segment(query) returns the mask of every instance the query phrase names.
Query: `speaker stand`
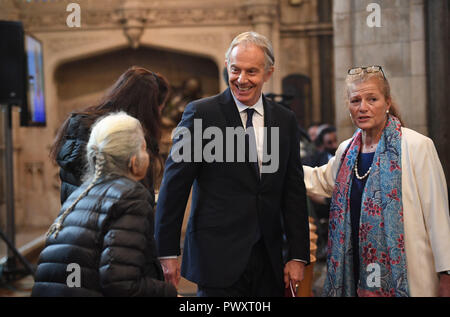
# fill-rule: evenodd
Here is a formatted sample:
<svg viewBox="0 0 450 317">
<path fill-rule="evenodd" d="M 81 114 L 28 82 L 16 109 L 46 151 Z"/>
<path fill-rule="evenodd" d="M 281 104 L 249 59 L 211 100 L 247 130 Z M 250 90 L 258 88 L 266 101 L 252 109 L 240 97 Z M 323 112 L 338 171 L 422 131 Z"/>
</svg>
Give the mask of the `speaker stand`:
<svg viewBox="0 0 450 317">
<path fill-rule="evenodd" d="M 2 275 L 6 275 L 6 279 L 10 280 L 12 276 L 21 271 L 17 269 L 16 257 L 21 261 L 27 271 L 34 277 L 34 270 L 25 258 L 18 251 L 15 246 L 15 242 L 14 193 L 13 166 L 13 156 L 12 133 L 12 106 L 6 105 L 1 105 L 1 110 L 4 114 L 4 120 L 3 124 L 4 128 L 5 149 L 4 153 L 5 161 L 4 172 L 5 170 L 5 191 L 6 213 L 6 230 L 4 234 L 0 229 L 0 238 L 8 245 L 7 259 L 2 270 Z"/>
</svg>

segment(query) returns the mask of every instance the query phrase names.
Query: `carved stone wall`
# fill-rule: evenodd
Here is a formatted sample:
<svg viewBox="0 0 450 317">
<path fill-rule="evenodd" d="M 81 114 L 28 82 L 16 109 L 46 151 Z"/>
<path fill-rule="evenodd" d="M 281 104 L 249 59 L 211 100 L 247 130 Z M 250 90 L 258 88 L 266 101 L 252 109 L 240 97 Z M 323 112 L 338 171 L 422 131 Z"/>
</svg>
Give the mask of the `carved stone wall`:
<svg viewBox="0 0 450 317">
<path fill-rule="evenodd" d="M 224 55 L 232 39 L 239 33 L 253 29 L 269 37 L 273 43 L 276 59 L 276 70 L 272 79 L 266 86 L 265 92 L 281 93 L 281 80 L 294 72 L 311 78 L 312 90 L 311 120 L 321 120 L 321 97 L 319 36 L 332 36 L 332 22 L 321 22 L 318 15 L 319 0 L 226 0 L 126 0 L 54 0 L 40 1 L 0 0 L 0 19 L 23 21 L 26 31 L 34 34 L 43 44 L 47 126 L 43 128 L 19 128 L 17 115 L 14 122 L 16 193 L 16 225 L 47 226 L 54 218 L 60 208 L 58 168 L 48 159 L 48 150 L 62 119 L 70 109 L 64 106 L 64 102 L 58 94 L 58 81 L 57 70 L 65 64 L 107 54 L 133 47 L 142 47 L 206 58 L 214 62 L 218 70 L 219 92 L 227 86 L 222 79 L 222 70 L 224 66 Z M 66 24 L 67 15 L 66 8 L 70 2 L 79 3 L 81 11 L 81 28 L 69 28 Z M 93 92 L 76 100 L 80 105 L 97 97 L 99 92 Z"/>
<path fill-rule="evenodd" d="M 423 0 L 411 1 L 406 0 L 400 1 L 334 0 L 334 26 L 335 30 L 334 43 L 335 56 L 336 122 L 340 139 L 350 138 L 353 133 L 354 128 L 349 118 L 348 111 L 344 103 L 344 83 L 348 68 L 363 65 L 382 65 L 390 83 L 393 96 L 399 106 L 402 116 L 408 127 L 426 135 L 428 131 L 426 110 L 427 94 L 425 50 L 426 50 L 424 4 Z M 381 7 L 381 27 L 368 27 L 367 18 L 371 12 L 366 11 L 368 5 L 373 2 L 379 3 Z"/>
</svg>

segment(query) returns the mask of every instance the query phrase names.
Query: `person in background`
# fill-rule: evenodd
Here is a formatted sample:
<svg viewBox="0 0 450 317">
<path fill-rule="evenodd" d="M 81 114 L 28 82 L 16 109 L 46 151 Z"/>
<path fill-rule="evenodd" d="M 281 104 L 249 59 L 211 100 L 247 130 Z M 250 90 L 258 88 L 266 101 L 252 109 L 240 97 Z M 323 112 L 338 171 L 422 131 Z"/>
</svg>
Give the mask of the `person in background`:
<svg viewBox="0 0 450 317">
<path fill-rule="evenodd" d="M 317 258 L 320 262 L 326 260 L 328 232 L 328 220 L 331 200 L 325 197 L 309 193 L 308 197 L 311 201 L 312 207 L 311 213 L 317 225 L 317 232 L 318 236 L 317 245 Z M 317 167 L 326 164 L 335 154 L 337 147 L 337 140 L 336 127 L 329 125 L 321 125 L 319 128 L 319 133 L 314 143 L 315 143 L 317 151 L 311 156 L 304 159 L 302 164 L 312 167 Z"/>
<path fill-rule="evenodd" d="M 320 131 L 314 142 L 317 150 L 314 154 L 308 157 L 303 160 L 304 164 L 312 167 L 321 166 L 327 163 L 335 154 L 337 147 L 337 139 L 336 128 L 332 126 L 328 125 L 327 126 L 320 130 Z"/>
<path fill-rule="evenodd" d="M 318 135 L 318 129 L 321 124 L 317 123 L 312 123 L 308 128 L 307 132 L 309 136 L 311 142 L 315 142 L 316 139 Z"/>
<path fill-rule="evenodd" d="M 169 84 L 163 76 L 141 67 L 133 66 L 123 73 L 96 105 L 72 112 L 67 118 L 58 131 L 50 152 L 50 158 L 56 162 L 60 167 L 61 191 L 60 197 L 62 205 L 73 191 L 81 185 L 81 177 L 84 172 L 86 164 L 85 157 L 85 150 L 92 124 L 99 118 L 109 113 L 123 111 L 138 119 L 143 125 L 147 147 L 151 154 L 151 163 L 146 176 L 142 182 L 150 191 L 153 196 L 155 184 L 162 171 L 162 160 L 159 154 L 158 144 L 161 134 L 161 111 L 166 102 L 169 90 Z"/>
<path fill-rule="evenodd" d="M 405 127 L 391 96 L 390 86 L 381 66 L 350 68 L 346 81 L 348 114 L 358 129 L 352 138 L 340 144 L 334 157 L 324 166 L 313 168 L 304 165 L 305 181 L 308 192 L 332 198 L 330 211 L 327 265 L 327 274 L 324 290 L 324 296 L 450 296 L 450 220 L 446 181 L 438 155 L 431 139 Z"/>
<path fill-rule="evenodd" d="M 307 135 L 308 137 L 303 138 L 303 141 L 301 138 L 301 154 L 302 160 L 313 155 L 317 152 L 316 147 L 314 142 L 317 137 L 317 130 L 319 126 L 319 124 L 317 123 L 313 123 L 308 127 L 307 131 Z"/>
<path fill-rule="evenodd" d="M 257 297 L 284 296 L 284 288 L 291 283 L 293 287 L 303 279 L 304 266 L 309 263 L 309 230 L 306 206 L 306 193 L 302 177 L 297 121 L 294 113 L 267 99 L 262 93 L 263 86 L 270 78 L 274 70 L 274 58 L 272 46 L 266 37 L 254 32 L 246 32 L 237 36 L 232 42 L 226 54 L 229 86 L 222 94 L 188 103 L 178 129 L 194 134 L 194 123 L 201 121 L 203 130 L 213 127 L 222 131 L 227 139 L 226 128 L 245 128 L 250 139 L 246 148 L 237 146 L 234 141 L 224 140 L 224 144 L 234 144 L 233 153 L 255 153 L 257 160 L 233 161 L 194 161 L 194 154 L 203 154 L 203 144 L 198 153 L 194 152 L 198 146 L 195 137 L 187 160 L 176 160 L 172 153 L 167 160 L 157 206 L 155 236 L 162 265 L 165 271 L 166 280 L 177 286 L 180 278 L 180 271 L 177 257 L 180 253 L 180 231 L 188 198 L 192 186 L 192 201 L 190 217 L 186 233 L 181 273 L 184 277 L 198 285 L 198 296 L 252 296 Z M 280 162 L 274 171 L 266 172 L 262 161 L 263 147 L 263 126 L 269 134 L 273 126 L 279 133 L 277 156 Z M 283 230 L 287 234 L 288 256 L 285 263 L 282 258 Z M 174 138 L 172 149 L 191 142 L 180 136 Z"/>
<path fill-rule="evenodd" d="M 323 123 L 319 123 L 315 122 L 310 125 L 307 131 L 308 138 L 307 139 L 308 142 L 304 142 L 302 146 L 303 152 L 302 151 L 303 157 L 303 161 L 308 163 L 308 167 L 311 164 L 310 161 L 314 159 L 322 153 L 324 149 L 323 143 L 318 141 L 318 137 L 321 131 L 326 128 L 331 126 L 329 124 Z"/>
<path fill-rule="evenodd" d="M 153 233 L 154 217 L 150 193 L 139 181 L 146 177 L 149 164 L 149 156 L 142 127 L 138 120 L 122 112 L 107 115 L 94 124 L 87 146 L 88 171 L 85 177 L 85 182 L 70 195 L 62 207 L 59 215 L 48 231 L 45 249 L 40 253 L 32 296 L 177 296 L 175 286 L 165 282 L 161 266 L 157 258 Z"/>
</svg>

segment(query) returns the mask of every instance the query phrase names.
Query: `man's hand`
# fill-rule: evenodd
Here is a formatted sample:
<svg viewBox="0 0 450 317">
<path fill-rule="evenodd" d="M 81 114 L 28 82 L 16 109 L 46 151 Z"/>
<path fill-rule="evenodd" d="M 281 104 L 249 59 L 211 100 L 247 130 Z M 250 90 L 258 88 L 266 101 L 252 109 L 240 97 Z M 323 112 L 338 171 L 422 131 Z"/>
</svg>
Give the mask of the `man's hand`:
<svg viewBox="0 0 450 317">
<path fill-rule="evenodd" d="M 178 284 L 180 279 L 180 266 L 179 262 L 177 258 L 170 258 L 168 259 L 160 259 L 160 261 L 163 271 L 165 279 L 165 281 L 170 283 L 177 287 Z"/>
<path fill-rule="evenodd" d="M 440 274 L 440 279 L 438 295 L 440 297 L 450 297 L 450 275 L 444 274 Z"/>
<path fill-rule="evenodd" d="M 305 264 L 302 262 L 292 260 L 287 263 L 286 264 L 284 270 L 284 276 L 285 288 L 289 288 L 289 282 L 291 281 L 294 287 L 297 288 L 299 283 L 303 280 L 304 276 L 304 272 Z"/>
</svg>

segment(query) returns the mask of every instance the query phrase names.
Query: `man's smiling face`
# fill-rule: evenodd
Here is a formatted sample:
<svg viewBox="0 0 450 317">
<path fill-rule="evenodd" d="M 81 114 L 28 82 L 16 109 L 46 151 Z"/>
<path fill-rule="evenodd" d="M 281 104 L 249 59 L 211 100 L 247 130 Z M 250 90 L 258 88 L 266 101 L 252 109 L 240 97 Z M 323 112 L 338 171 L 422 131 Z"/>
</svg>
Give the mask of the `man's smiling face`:
<svg viewBox="0 0 450 317">
<path fill-rule="evenodd" d="M 235 46 L 231 52 L 229 59 L 226 63 L 229 79 L 229 85 L 236 99 L 245 105 L 252 106 L 257 102 L 261 95 L 263 86 L 270 78 L 273 72 L 273 66 L 266 69 L 266 64 L 264 52 L 261 48 L 253 44 L 240 44 Z"/>
</svg>

